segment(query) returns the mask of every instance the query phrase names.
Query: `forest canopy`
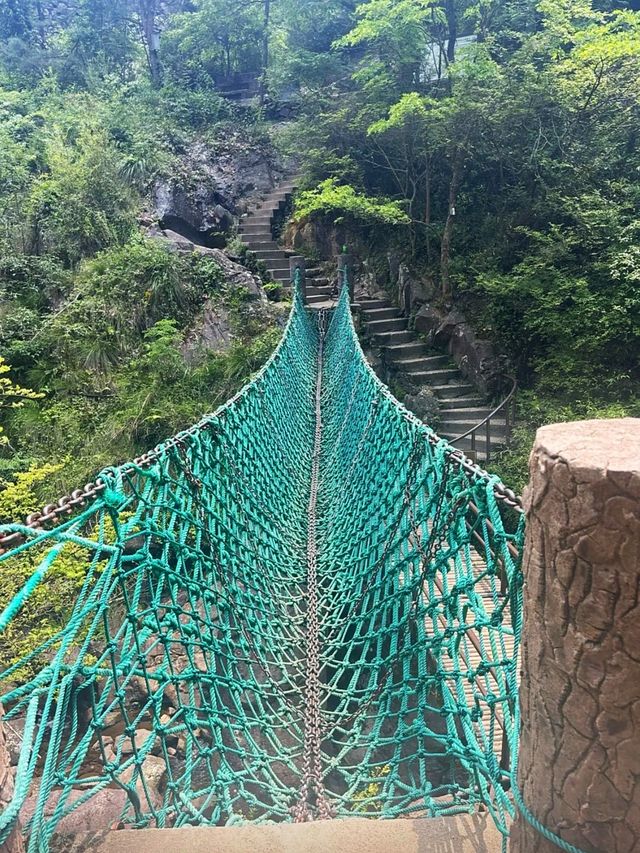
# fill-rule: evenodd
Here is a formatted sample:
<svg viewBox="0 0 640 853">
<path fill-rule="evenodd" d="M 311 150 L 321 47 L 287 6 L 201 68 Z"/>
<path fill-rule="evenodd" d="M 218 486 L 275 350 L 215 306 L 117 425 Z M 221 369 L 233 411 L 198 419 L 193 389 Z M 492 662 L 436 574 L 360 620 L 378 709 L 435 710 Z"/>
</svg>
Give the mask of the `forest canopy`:
<svg viewBox="0 0 640 853">
<path fill-rule="evenodd" d="M 266 357 L 278 334 L 271 326 L 245 324 L 246 307 L 234 302 L 238 342 L 233 352 L 192 364 L 185 360 L 183 341 L 204 300 L 216 294 L 225 299 L 220 270 L 207 260 L 171 255 L 140 231 L 156 186 L 184 169 L 185 155 L 197 142 L 215 155 L 230 137 L 292 159 L 304 179 L 293 220 L 343 225 L 372 269 L 384 271 L 392 254 L 433 286 L 436 302 L 462 307 L 477 329 L 505 353 L 521 383 L 522 444 L 510 470 L 519 478 L 532 427 L 550 419 L 637 412 L 640 339 L 640 11 L 636 0 L 237 0 L 0 0 L 0 347 L 3 375 L 25 392 L 18 408 L 2 396 L 0 469 L 6 490 L 15 487 L 19 475 L 53 464 L 45 486 L 74 487 L 79 479 L 144 448 L 211 408 Z M 233 82 L 255 80 L 256 102 L 240 107 L 226 96 Z M 45 496 L 34 477 L 34 502 Z"/>
</svg>

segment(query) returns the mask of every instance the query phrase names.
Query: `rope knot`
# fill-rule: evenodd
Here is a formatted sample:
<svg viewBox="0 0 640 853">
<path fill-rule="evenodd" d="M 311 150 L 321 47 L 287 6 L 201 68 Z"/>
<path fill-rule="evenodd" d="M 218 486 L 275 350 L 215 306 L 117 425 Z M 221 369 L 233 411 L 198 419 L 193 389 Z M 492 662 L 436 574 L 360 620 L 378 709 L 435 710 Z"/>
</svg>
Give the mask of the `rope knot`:
<svg viewBox="0 0 640 853">
<path fill-rule="evenodd" d="M 111 467 L 103 469 L 98 478 L 98 482 L 103 483 L 105 487 L 100 498 L 108 508 L 119 511 L 126 502 L 128 498 L 124 492 L 124 481 L 121 469 Z"/>
</svg>

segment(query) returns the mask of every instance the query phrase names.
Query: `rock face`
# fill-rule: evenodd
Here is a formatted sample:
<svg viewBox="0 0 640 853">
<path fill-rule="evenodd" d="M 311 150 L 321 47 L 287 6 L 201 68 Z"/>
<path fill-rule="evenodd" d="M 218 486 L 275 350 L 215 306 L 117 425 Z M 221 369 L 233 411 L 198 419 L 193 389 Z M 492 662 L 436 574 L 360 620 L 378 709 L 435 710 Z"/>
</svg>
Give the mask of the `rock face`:
<svg viewBox="0 0 640 853">
<path fill-rule="evenodd" d="M 225 352 L 229 350 L 233 340 L 229 312 L 222 306 L 209 300 L 205 305 L 200 317 L 189 332 L 182 348 L 183 356 L 190 362 L 194 361 L 202 351 L 217 352 Z"/>
<path fill-rule="evenodd" d="M 429 387 L 423 387 L 417 393 L 405 395 L 404 405 L 426 424 L 433 428 L 439 421 L 440 404 L 434 392 Z"/>
<path fill-rule="evenodd" d="M 429 342 L 439 349 L 445 349 L 450 353 L 463 375 L 487 396 L 498 390 L 502 376 L 507 368 L 505 360 L 497 356 L 492 343 L 488 340 L 479 338 L 462 313 L 456 308 L 443 315 L 433 304 L 426 304 L 417 313 L 415 319 L 415 331 L 426 335 Z"/>
<path fill-rule="evenodd" d="M 285 230 L 283 237 L 286 245 L 290 246 L 294 250 L 313 249 L 323 258 L 334 258 L 339 254 L 343 246 L 348 242 L 345 230 L 341 227 L 318 221 L 310 221 L 303 224 L 290 223 Z"/>
<path fill-rule="evenodd" d="M 284 170 L 276 160 L 272 151 L 253 146 L 237 134 L 215 148 L 200 140 L 194 142 L 186 151 L 170 179 L 157 181 L 153 195 L 154 216 L 163 225 L 182 234 L 193 241 L 210 246 L 216 235 L 227 233 L 233 224 L 234 217 L 245 211 L 251 200 L 270 191 L 281 179 Z"/>
<path fill-rule="evenodd" d="M 404 262 L 398 264 L 394 256 L 389 256 L 389 265 L 392 281 L 396 281 L 397 298 L 398 304 L 404 316 L 409 317 L 416 313 L 425 303 L 433 299 L 435 292 L 435 287 L 431 281 L 415 276 Z"/>
</svg>

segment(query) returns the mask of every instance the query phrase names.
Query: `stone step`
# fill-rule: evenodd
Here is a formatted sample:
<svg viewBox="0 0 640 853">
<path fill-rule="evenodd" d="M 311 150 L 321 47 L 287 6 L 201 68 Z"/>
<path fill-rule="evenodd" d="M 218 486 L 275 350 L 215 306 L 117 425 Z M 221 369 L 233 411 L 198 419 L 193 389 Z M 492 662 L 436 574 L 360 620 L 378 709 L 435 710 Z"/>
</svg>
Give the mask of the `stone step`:
<svg viewBox="0 0 640 853">
<path fill-rule="evenodd" d="M 271 234 L 272 229 L 269 223 L 260 224 L 249 221 L 239 227 L 239 233 L 248 235 L 254 233 L 263 234 L 261 233 Z"/>
<path fill-rule="evenodd" d="M 421 371 L 416 371 L 411 373 L 412 379 L 417 382 L 422 382 L 426 385 L 442 385 L 453 379 L 459 378 L 460 374 L 458 368 L 436 368 L 431 370 Z"/>
<path fill-rule="evenodd" d="M 247 233 L 242 231 L 239 235 L 240 237 L 246 244 L 258 244 L 272 242 L 278 248 L 279 248 L 273 239 L 273 234 L 269 229 L 258 233 L 254 232 Z"/>
<path fill-rule="evenodd" d="M 472 385 L 467 383 L 458 381 L 459 382 L 454 382 L 431 385 L 432 389 L 438 396 L 444 400 L 460 398 L 475 392 L 476 390 Z"/>
<path fill-rule="evenodd" d="M 491 413 L 492 409 L 486 406 L 452 407 L 448 404 L 441 407 L 440 414 L 443 421 L 474 421 L 477 423 L 485 419 Z"/>
<path fill-rule="evenodd" d="M 419 358 L 414 358 L 394 360 L 394 366 L 398 369 L 409 373 L 420 372 L 441 367 L 450 366 L 450 359 L 445 355 L 437 355 L 435 356 L 427 356 Z"/>
<path fill-rule="evenodd" d="M 471 437 L 466 438 L 455 442 L 454 447 L 473 457 L 474 455 L 477 461 L 482 463 L 487 461 L 487 450 L 486 441 L 481 435 L 477 435 L 475 443 L 475 450 L 472 444 Z M 494 455 L 504 446 L 504 442 L 495 442 L 493 440 L 489 446 L 490 456 Z M 437 432 L 439 436 L 451 442 L 457 436 L 452 433 L 447 435 L 440 427 Z"/>
<path fill-rule="evenodd" d="M 362 313 L 372 310 L 380 308 L 385 308 L 392 307 L 390 301 L 382 299 L 374 300 L 366 299 L 368 300 L 360 300 L 356 303 L 358 307 Z"/>
<path fill-rule="evenodd" d="M 307 293 L 307 304 L 312 305 L 323 304 L 329 301 L 330 297 L 325 294 L 311 294 Z"/>
<path fill-rule="evenodd" d="M 483 419 L 482 417 L 478 419 L 468 420 L 447 420 L 441 419 L 440 423 L 440 427 L 443 432 L 452 435 L 461 435 L 477 426 Z M 491 435 L 491 442 L 503 443 L 506 436 L 506 420 L 502 420 L 492 419 L 490 427 Z M 482 426 L 477 436 L 485 440 L 486 431 L 486 427 Z M 491 412 L 490 410 L 485 413 L 484 417 Z"/>
<path fill-rule="evenodd" d="M 292 194 L 289 190 L 285 190 L 283 191 L 278 191 L 270 194 L 259 201 L 256 206 L 256 211 L 276 210 L 286 203 L 286 202 Z"/>
<path fill-rule="evenodd" d="M 275 241 L 262 239 L 258 240 L 247 240 L 243 234 L 243 243 L 253 252 L 271 250 L 275 251 L 279 250 L 279 246 Z"/>
<path fill-rule="evenodd" d="M 406 853 L 442 853 L 449 850 L 458 853 L 501 853 L 502 837 L 488 813 L 433 818 L 378 820 L 355 818 L 289 824 L 253 825 L 226 827 L 184 827 L 176 829 L 149 829 L 94 832 L 75 840 L 79 849 L 89 849 L 95 853 L 185 853 L 248 853 L 383 853 L 398 849 Z"/>
<path fill-rule="evenodd" d="M 447 399 L 445 407 L 447 411 L 451 411 L 459 409 L 474 408 L 483 408 L 486 404 L 486 400 L 479 396 L 469 395 L 471 396 L 461 396 Z"/>
<path fill-rule="evenodd" d="M 364 321 L 368 323 L 378 320 L 393 319 L 400 317 L 400 313 L 398 309 L 391 307 L 385 307 L 381 308 L 369 309 L 363 312 Z"/>
<path fill-rule="evenodd" d="M 285 272 L 290 275 L 290 266 L 288 261 L 275 260 L 268 263 L 267 265 L 270 271 L 275 272 Z"/>
<path fill-rule="evenodd" d="M 379 346 L 387 348 L 392 348 L 401 344 L 409 344 L 415 342 L 415 334 L 410 331 L 398 331 L 379 332 L 374 335 L 374 343 Z"/>
<path fill-rule="evenodd" d="M 385 348 L 389 357 L 394 363 L 398 360 L 402 360 L 411 357 L 416 357 L 424 355 L 428 352 L 428 348 L 426 344 L 416 341 L 414 335 L 408 342 L 397 341 L 398 346 L 392 342 Z"/>
<path fill-rule="evenodd" d="M 377 320 L 372 322 L 367 322 L 367 333 L 376 335 L 382 332 L 403 331 L 407 329 L 408 323 L 407 319 L 402 317 L 394 319 Z"/>
<path fill-rule="evenodd" d="M 266 225 L 270 225 L 273 219 L 273 213 L 256 214 L 257 213 L 252 215 L 245 220 L 243 224 L 247 225 L 249 224 L 254 225 L 256 224 L 262 226 Z"/>
<path fill-rule="evenodd" d="M 334 295 L 334 288 L 331 286 L 325 286 L 321 287 L 311 286 L 307 283 L 307 293 L 310 294 L 317 295 L 330 296 Z"/>
<path fill-rule="evenodd" d="M 426 370 L 416 370 L 411 372 L 411 378 L 417 381 L 423 381 L 427 385 L 444 385 L 454 379 L 460 379 L 460 372 L 457 367 L 436 367 Z"/>
<path fill-rule="evenodd" d="M 287 254 L 282 250 L 259 250 L 253 253 L 259 260 L 266 262 L 278 260 L 288 260 Z"/>
<path fill-rule="evenodd" d="M 307 283 L 313 286 L 323 287 L 332 284 L 328 277 L 310 277 L 306 274 L 305 276 Z"/>
</svg>

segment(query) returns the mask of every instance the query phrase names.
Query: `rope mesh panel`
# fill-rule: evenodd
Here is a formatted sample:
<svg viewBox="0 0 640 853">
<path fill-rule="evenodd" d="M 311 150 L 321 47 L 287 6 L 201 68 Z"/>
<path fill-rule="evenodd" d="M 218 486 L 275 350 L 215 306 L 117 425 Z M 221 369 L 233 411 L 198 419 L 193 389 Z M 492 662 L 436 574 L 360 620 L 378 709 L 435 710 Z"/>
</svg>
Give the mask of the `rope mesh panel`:
<svg viewBox="0 0 640 853">
<path fill-rule="evenodd" d="M 34 568 L 31 580 L 0 617 L 4 628 L 57 561 L 72 553 L 86 562 L 86 580 L 65 627 L 1 675 L 0 694 L 8 720 L 28 715 L 13 807 L 0 816 L 0 843 L 11 829 L 27 796 L 32 804 L 24 831 L 31 851 L 47 851 L 61 819 L 106 788 L 125 791 L 121 820 L 125 826 L 160 827 L 355 815 L 383 817 L 450 814 L 486 806 L 505 836 L 511 814 L 509 757 L 517 747 L 514 725 L 520 621 L 522 523 L 508 533 L 493 493 L 497 482 L 475 479 L 451 460 L 451 449 L 396 402 L 364 361 L 352 322 L 346 287 L 329 322 L 303 309 L 298 293 L 283 342 L 258 378 L 218 413 L 160 448 L 151 467 L 128 465 L 100 474 L 108 488 L 86 509 L 49 532 L 9 524 L 0 532 L 21 531 L 27 541 L 0 557 L 1 572 L 29 559 Z M 164 762 L 162 786 L 149 777 L 150 755 Z"/>
</svg>

